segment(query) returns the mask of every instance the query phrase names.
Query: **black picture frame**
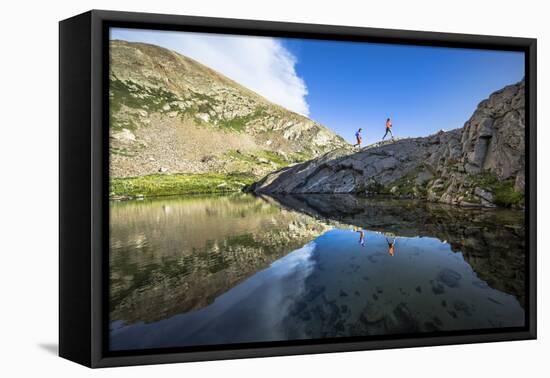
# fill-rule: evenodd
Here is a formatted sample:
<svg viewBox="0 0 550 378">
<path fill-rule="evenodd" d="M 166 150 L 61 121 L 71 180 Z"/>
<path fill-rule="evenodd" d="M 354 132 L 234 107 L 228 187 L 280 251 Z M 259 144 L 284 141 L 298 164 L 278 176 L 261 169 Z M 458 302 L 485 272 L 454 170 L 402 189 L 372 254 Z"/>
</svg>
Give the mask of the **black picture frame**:
<svg viewBox="0 0 550 378">
<path fill-rule="evenodd" d="M 60 22 L 59 27 L 59 220 L 59 356 L 90 367 L 101 367 L 318 353 L 518 340 L 535 339 L 536 335 L 536 106 L 536 39 L 459 34 L 261 21 L 93 10 Z M 526 232 L 526 326 L 522 328 L 479 332 L 469 331 L 379 337 L 335 339 L 216 346 L 196 348 L 180 348 L 117 353 L 108 351 L 108 314 L 106 302 L 108 291 L 108 235 L 109 231 L 108 174 L 108 29 L 113 26 L 134 28 L 321 39 L 500 50 L 523 51 L 526 58 Z"/>
</svg>

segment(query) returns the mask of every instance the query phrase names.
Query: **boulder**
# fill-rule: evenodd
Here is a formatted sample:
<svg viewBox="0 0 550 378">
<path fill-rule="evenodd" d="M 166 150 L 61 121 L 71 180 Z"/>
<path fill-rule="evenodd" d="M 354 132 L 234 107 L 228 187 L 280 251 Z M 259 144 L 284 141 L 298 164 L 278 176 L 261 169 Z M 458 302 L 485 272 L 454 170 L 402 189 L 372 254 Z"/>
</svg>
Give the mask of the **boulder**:
<svg viewBox="0 0 550 378">
<path fill-rule="evenodd" d="M 111 137 L 117 141 L 125 144 L 132 143 L 136 141 L 136 137 L 133 132 L 128 129 L 125 128 L 120 131 L 112 133 Z"/>
<path fill-rule="evenodd" d="M 490 192 L 479 187 L 476 187 L 474 190 L 474 194 L 479 198 L 482 200 L 484 200 L 492 203 L 493 201 L 493 194 Z"/>
</svg>

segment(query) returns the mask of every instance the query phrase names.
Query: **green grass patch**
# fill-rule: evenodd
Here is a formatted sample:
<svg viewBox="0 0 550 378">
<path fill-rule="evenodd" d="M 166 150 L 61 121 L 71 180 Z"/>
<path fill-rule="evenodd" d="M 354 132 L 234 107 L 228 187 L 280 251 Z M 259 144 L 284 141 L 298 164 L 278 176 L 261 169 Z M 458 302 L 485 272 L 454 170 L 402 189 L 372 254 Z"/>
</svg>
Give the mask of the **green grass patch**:
<svg viewBox="0 0 550 378">
<path fill-rule="evenodd" d="M 229 120 L 220 120 L 218 124 L 219 127 L 223 129 L 227 129 L 240 132 L 240 131 L 244 131 L 246 127 L 246 124 L 252 119 L 248 116 L 244 116 L 242 117 L 236 117 Z"/>
<path fill-rule="evenodd" d="M 493 201 L 496 205 L 506 207 L 522 206 L 524 203 L 524 194 L 515 190 L 514 185 L 514 179 L 499 180 L 495 174 L 489 171 L 486 171 L 472 177 L 473 182 L 475 185 L 485 189 L 493 193 Z"/>
<path fill-rule="evenodd" d="M 288 158 L 276 152 L 268 150 L 259 150 L 247 152 L 240 152 L 233 150 L 226 152 L 226 156 L 229 156 L 233 158 L 249 164 L 256 165 L 266 164 L 265 161 L 260 161 L 260 159 L 264 159 L 271 163 L 275 164 L 278 167 L 284 167 L 295 161 L 291 159 L 293 158 Z"/>
<path fill-rule="evenodd" d="M 205 103 L 184 108 L 183 109 L 178 106 L 172 106 L 167 111 L 164 106 L 176 103 L 186 102 L 176 94 L 161 87 L 157 88 L 149 86 L 144 86 L 131 80 L 121 80 L 113 75 L 110 79 L 109 93 L 110 97 L 110 125 L 112 129 L 117 130 L 125 128 L 132 130 L 136 129 L 140 125 L 139 116 L 136 114 L 127 114 L 123 120 L 119 119 L 119 114 L 123 106 L 133 109 L 144 110 L 150 113 L 156 113 L 177 112 L 180 117 L 189 115 L 193 115 L 200 112 L 207 113 L 212 110 L 216 102 L 214 98 L 206 95 L 190 91 L 192 100 L 207 101 Z"/>
<path fill-rule="evenodd" d="M 126 198 L 149 197 L 188 194 L 213 193 L 220 193 L 241 191 L 246 186 L 251 184 L 255 181 L 255 177 L 249 174 L 242 173 L 222 174 L 207 173 L 203 174 L 157 174 L 139 177 L 123 178 L 112 178 L 110 184 L 110 198 Z"/>
<path fill-rule="evenodd" d="M 390 194 L 389 188 L 383 185 L 376 181 L 369 181 L 367 182 L 357 183 L 354 192 L 359 195 L 383 195 Z"/>
<path fill-rule="evenodd" d="M 115 130 L 126 128 L 132 130 L 136 129 L 140 124 L 138 115 L 127 115 L 121 120 L 119 114 L 123 106 L 133 109 L 145 110 L 149 113 L 156 113 L 177 112 L 180 117 L 193 116 L 200 113 L 209 114 L 212 123 L 216 124 L 219 128 L 237 132 L 245 131 L 247 124 L 251 121 L 264 117 L 267 113 L 265 106 L 260 106 L 250 113 L 227 120 L 218 118 L 213 112 L 219 103 L 214 97 L 189 90 L 190 97 L 181 98 L 175 93 L 160 87 L 145 86 L 131 80 L 122 80 L 111 74 L 109 89 L 110 97 L 110 125 Z M 190 101 L 194 104 L 183 108 L 172 106 L 168 109 L 164 106 L 183 102 Z M 196 120 L 200 123 L 204 121 Z"/>
<path fill-rule="evenodd" d="M 109 90 L 110 92 L 110 102 L 111 112 L 116 112 L 120 111 L 122 105 L 136 109 L 147 109 L 148 111 L 161 112 L 165 104 L 181 100 L 177 95 L 162 88 L 147 87 L 130 80 L 126 81 L 122 81 L 116 77 L 111 77 Z"/>
<path fill-rule="evenodd" d="M 409 174 L 404 176 L 387 186 L 390 190 L 394 188 L 392 194 L 399 196 L 410 196 L 414 195 L 415 182 L 414 181 L 414 175 Z"/>
<path fill-rule="evenodd" d="M 196 106 L 195 111 L 198 113 L 206 113 L 210 114 L 211 111 L 214 111 L 214 108 L 218 103 L 214 98 L 208 95 L 199 93 L 193 91 L 189 91 L 192 93 L 192 98 L 197 102 L 202 102 Z"/>
<path fill-rule="evenodd" d="M 515 192 L 514 185 L 511 183 L 502 187 L 496 191 L 494 199 L 496 204 L 501 206 L 510 207 L 515 206 L 519 206 L 523 205 L 524 201 L 524 194 L 516 191 Z"/>
<path fill-rule="evenodd" d="M 421 165 L 414 169 L 413 171 L 389 184 L 387 187 L 391 192 L 391 194 L 402 197 L 409 197 L 422 198 L 426 197 L 427 193 L 427 185 L 429 181 L 427 181 L 421 185 L 416 185 L 416 179 L 419 173 L 427 169 L 422 163 Z"/>
<path fill-rule="evenodd" d="M 289 161 L 288 161 L 280 154 L 276 152 L 267 150 L 263 150 L 261 151 L 257 151 L 256 154 L 258 157 L 263 158 L 272 162 L 279 166 L 285 166 L 289 164 Z"/>
<path fill-rule="evenodd" d="M 293 162 L 298 163 L 310 160 L 314 157 L 313 155 L 306 152 L 295 152 L 290 155 L 290 160 Z"/>
<path fill-rule="evenodd" d="M 218 123 L 218 126 L 223 129 L 228 129 L 234 131 L 241 132 L 245 130 L 247 124 L 251 121 L 265 116 L 266 112 L 265 107 L 258 107 L 255 111 L 250 113 L 243 116 L 238 116 L 231 119 L 230 120 L 220 119 Z"/>
<path fill-rule="evenodd" d="M 444 177 L 440 177 L 436 176 L 436 177 L 429 181 L 427 187 L 431 187 L 431 191 L 438 195 L 441 195 L 446 192 L 450 185 L 450 182 Z M 438 180 L 442 180 L 443 181 L 443 185 L 436 187 L 432 187 L 433 183 Z"/>
<path fill-rule="evenodd" d="M 253 164 L 257 164 L 259 163 L 257 159 L 254 155 L 245 153 L 239 152 L 235 150 L 231 150 L 227 152 L 226 151 L 226 155 L 238 160 L 248 163 Z"/>
</svg>

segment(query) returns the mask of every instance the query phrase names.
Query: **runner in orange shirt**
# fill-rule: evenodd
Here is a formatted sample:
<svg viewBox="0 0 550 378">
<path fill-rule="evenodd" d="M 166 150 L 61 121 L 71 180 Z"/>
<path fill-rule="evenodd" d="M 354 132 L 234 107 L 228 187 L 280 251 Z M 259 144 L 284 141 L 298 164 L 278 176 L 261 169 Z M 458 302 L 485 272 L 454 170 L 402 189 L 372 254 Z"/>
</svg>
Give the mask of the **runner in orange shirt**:
<svg viewBox="0 0 550 378">
<path fill-rule="evenodd" d="M 388 133 L 391 135 L 392 140 L 394 140 L 394 137 L 391 129 L 392 127 L 392 123 L 390 118 L 387 118 L 386 125 L 386 130 L 384 135 L 382 139 L 383 141 L 385 137 L 386 137 Z"/>
<path fill-rule="evenodd" d="M 387 237 L 386 240 L 386 241 L 388 245 L 388 253 L 390 256 L 394 256 L 395 252 L 395 246 L 396 241 L 395 237 L 394 240 L 390 242 Z"/>
</svg>

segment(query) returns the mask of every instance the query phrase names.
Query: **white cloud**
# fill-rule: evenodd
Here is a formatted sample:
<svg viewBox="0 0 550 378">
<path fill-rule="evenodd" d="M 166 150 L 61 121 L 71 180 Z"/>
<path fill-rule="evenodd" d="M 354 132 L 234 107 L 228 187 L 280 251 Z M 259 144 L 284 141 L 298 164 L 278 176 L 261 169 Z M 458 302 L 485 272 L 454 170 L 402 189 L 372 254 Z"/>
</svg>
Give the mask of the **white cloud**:
<svg viewBox="0 0 550 378">
<path fill-rule="evenodd" d="M 126 29 L 112 29 L 111 34 L 111 39 L 121 39 L 129 41 L 150 43 L 171 49 L 196 60 L 208 66 L 234 80 L 244 86 L 258 93 L 270 101 L 303 115 L 309 115 L 309 108 L 306 98 L 308 92 L 304 80 L 298 76 L 295 67 L 297 58 L 277 40 L 273 38 L 265 37 L 234 36 L 198 33 L 157 31 Z"/>
</svg>

